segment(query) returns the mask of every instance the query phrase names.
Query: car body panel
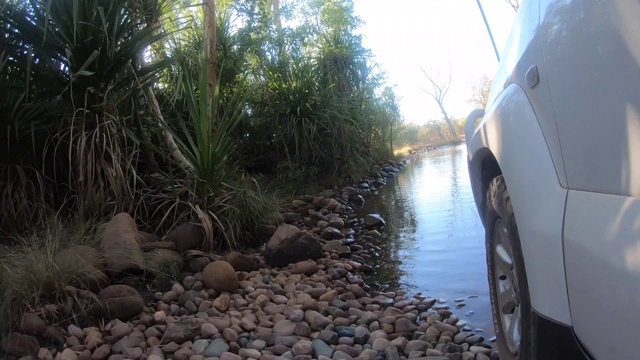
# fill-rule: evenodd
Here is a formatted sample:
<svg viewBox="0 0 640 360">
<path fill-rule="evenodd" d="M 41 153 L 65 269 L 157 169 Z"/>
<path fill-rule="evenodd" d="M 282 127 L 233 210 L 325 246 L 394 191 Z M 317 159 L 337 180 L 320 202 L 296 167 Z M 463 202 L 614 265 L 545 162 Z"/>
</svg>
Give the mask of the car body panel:
<svg viewBox="0 0 640 360">
<path fill-rule="evenodd" d="M 468 143 L 469 165 L 472 178 L 477 176 L 478 167 L 489 149 L 501 168 L 508 187 L 521 241 L 532 307 L 545 316 L 567 325 L 571 324 L 564 272 L 564 265 L 561 233 L 567 190 L 562 187 L 558 180 L 557 174 L 537 118 L 525 93 L 518 85 L 512 84 L 499 95 L 493 106 L 489 108 L 471 139 L 467 139 Z"/>
<path fill-rule="evenodd" d="M 638 359 L 638 353 L 633 345 L 637 339 L 637 327 L 640 322 L 640 313 L 638 309 L 640 302 L 640 198 L 580 191 L 569 190 L 564 231 L 566 262 L 566 273 L 574 330 L 576 334 L 590 353 L 597 359 Z"/>
<path fill-rule="evenodd" d="M 514 83 L 520 85 L 527 95 L 534 109 L 551 155 L 559 181 L 563 187 L 567 186 L 562 154 L 548 83 L 548 73 L 544 65 L 538 13 L 539 13 L 540 0 L 528 0 L 522 4 L 512 30 L 507 40 L 498 70 L 494 78 L 488 101 L 489 107 L 506 86 Z M 534 84 L 527 84 L 526 75 L 529 70 L 537 72 L 538 82 Z"/>
<path fill-rule="evenodd" d="M 640 196 L 640 102 L 640 20 L 640 2 L 625 0 L 574 0 L 556 1 L 542 0 L 541 5 L 542 20 L 539 33 L 543 46 L 545 70 L 548 80 L 562 151 L 568 186 L 572 189 L 631 196 Z M 539 119 L 547 118 L 538 114 Z"/>
</svg>

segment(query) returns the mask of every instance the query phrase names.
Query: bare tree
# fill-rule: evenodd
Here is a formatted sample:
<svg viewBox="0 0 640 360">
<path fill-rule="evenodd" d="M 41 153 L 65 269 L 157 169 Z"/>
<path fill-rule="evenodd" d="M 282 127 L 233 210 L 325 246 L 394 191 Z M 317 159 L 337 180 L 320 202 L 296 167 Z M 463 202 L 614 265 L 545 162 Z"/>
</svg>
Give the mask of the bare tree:
<svg viewBox="0 0 640 360">
<path fill-rule="evenodd" d="M 519 9 L 519 0 L 504 0 L 517 12 Z"/>
<path fill-rule="evenodd" d="M 491 88 L 492 80 L 484 73 L 472 86 L 472 93 L 468 103 L 472 104 L 476 108 L 481 109 L 485 109 L 487 105 L 488 96 Z"/>
<path fill-rule="evenodd" d="M 449 90 L 452 81 L 451 68 L 449 64 L 448 72 L 444 75 L 440 72 L 435 73 L 427 72 L 424 68 L 420 68 L 427 78 L 432 89 L 427 89 L 419 88 L 428 94 L 436 101 L 447 124 L 451 135 L 454 139 L 458 137 L 452 124 L 452 120 L 444 108 L 444 99 Z"/>
</svg>

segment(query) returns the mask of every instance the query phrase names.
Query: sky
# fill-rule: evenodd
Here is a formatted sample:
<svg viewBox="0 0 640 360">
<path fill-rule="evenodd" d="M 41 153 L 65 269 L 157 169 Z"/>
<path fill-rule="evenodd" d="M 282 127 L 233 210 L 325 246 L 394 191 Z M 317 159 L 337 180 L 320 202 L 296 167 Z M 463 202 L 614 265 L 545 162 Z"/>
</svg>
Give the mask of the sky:
<svg viewBox="0 0 640 360">
<path fill-rule="evenodd" d="M 444 102 L 446 110 L 452 118 L 466 117 L 473 107 L 468 101 L 471 96 L 471 87 L 484 73 L 492 78 L 497 68 L 498 63 L 479 9 L 476 0 L 354 0 L 355 14 L 365 22 L 359 31 L 363 37 L 363 45 L 372 50 L 375 60 L 387 76 L 387 84 L 393 86 L 397 96 L 401 98 L 400 107 L 406 123 L 423 124 L 430 120 L 443 118 L 435 101 L 419 87 L 427 88 L 429 82 L 420 68 L 436 73 L 446 73 L 451 63 L 452 84 Z M 516 13 L 505 0 L 480 0 L 500 54 L 507 39 L 511 25 Z"/>
</svg>

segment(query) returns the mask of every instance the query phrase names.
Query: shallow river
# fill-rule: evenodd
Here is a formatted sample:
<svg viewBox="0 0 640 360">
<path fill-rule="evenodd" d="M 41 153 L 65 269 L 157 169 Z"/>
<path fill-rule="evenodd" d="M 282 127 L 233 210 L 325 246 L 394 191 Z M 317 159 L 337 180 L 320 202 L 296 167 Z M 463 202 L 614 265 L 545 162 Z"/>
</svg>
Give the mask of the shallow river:
<svg viewBox="0 0 640 360">
<path fill-rule="evenodd" d="M 466 146 L 460 145 L 435 150 L 417 156 L 398 174 L 396 179 L 390 179 L 378 194 L 369 199 L 359 214 L 378 213 L 383 216 L 387 225 L 383 232 L 383 236 L 374 242 L 382 249 L 378 257 L 370 259 L 370 264 L 377 268 L 377 273 L 367 279 L 368 284 L 374 282 L 387 290 L 404 290 L 412 294 L 421 293 L 426 296 L 447 300 L 446 304 L 473 329 L 483 329 L 486 335 L 493 335 L 486 269 L 484 239 L 484 229 L 478 216 L 469 182 L 466 158 Z M 463 299 L 464 307 L 457 308 L 456 300 Z"/>
</svg>

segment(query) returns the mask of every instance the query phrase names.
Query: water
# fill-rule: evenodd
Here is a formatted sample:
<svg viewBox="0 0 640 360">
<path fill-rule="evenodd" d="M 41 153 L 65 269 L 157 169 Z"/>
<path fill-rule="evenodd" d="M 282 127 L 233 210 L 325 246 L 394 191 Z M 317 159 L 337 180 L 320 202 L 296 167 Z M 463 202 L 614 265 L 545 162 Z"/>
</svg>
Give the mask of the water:
<svg viewBox="0 0 640 360">
<path fill-rule="evenodd" d="M 381 237 L 374 242 L 382 249 L 378 257 L 370 259 L 370 265 L 377 267 L 377 273 L 366 279 L 368 283 L 376 283 L 389 290 L 404 290 L 412 294 L 421 293 L 426 296 L 445 299 L 456 315 L 467 322 L 472 329 L 484 329 L 486 334 L 493 334 L 486 268 L 484 237 L 484 228 L 478 215 L 469 182 L 465 146 L 460 145 L 434 150 L 414 158 L 409 165 L 398 174 L 396 179 L 390 179 L 377 195 L 367 201 L 360 214 L 375 213 L 382 215 L 387 224 Z M 456 299 L 464 299 L 465 306 L 456 310 Z"/>
</svg>

